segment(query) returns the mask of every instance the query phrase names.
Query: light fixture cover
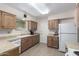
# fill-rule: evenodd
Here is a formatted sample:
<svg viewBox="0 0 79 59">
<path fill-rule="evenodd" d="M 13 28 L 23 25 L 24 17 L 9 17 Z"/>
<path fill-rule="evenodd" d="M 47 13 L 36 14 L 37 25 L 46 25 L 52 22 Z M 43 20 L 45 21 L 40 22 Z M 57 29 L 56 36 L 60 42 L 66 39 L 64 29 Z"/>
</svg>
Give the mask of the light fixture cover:
<svg viewBox="0 0 79 59">
<path fill-rule="evenodd" d="M 41 3 L 28 3 L 32 6 L 42 14 L 48 14 L 49 10 L 47 6 L 45 4 Z"/>
</svg>

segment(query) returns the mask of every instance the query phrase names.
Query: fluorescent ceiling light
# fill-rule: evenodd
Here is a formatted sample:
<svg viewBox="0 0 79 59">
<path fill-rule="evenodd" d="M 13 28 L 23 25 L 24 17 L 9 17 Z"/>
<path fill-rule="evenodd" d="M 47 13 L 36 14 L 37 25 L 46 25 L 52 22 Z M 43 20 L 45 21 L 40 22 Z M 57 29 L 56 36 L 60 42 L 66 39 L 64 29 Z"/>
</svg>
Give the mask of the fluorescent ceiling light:
<svg viewBox="0 0 79 59">
<path fill-rule="evenodd" d="M 41 14 L 48 14 L 49 10 L 45 4 L 39 3 L 29 3 L 29 4 L 39 11 Z"/>
</svg>

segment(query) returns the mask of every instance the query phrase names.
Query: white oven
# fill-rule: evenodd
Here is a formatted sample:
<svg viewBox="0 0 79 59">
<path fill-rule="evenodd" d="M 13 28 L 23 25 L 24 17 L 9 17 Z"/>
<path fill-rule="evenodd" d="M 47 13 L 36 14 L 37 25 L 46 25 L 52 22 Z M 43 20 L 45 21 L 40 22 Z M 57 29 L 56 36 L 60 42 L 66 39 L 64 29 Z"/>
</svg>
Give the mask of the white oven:
<svg viewBox="0 0 79 59">
<path fill-rule="evenodd" d="M 70 47 L 67 52 L 66 51 L 65 56 L 79 56 L 77 55 L 73 52 L 78 51 L 79 51 L 79 50 L 74 49 L 70 49 Z"/>
</svg>

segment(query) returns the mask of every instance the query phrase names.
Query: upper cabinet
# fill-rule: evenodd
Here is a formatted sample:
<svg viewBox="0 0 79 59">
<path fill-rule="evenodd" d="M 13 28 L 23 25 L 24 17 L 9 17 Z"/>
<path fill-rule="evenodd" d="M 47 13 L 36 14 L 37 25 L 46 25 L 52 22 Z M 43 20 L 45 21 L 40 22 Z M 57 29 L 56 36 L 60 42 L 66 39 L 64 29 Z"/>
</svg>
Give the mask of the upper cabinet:
<svg viewBox="0 0 79 59">
<path fill-rule="evenodd" d="M 33 21 L 29 21 L 31 20 L 27 21 L 28 25 L 28 30 L 36 31 L 37 29 L 37 22 Z"/>
<path fill-rule="evenodd" d="M 0 13 L 0 18 L 1 16 L 0 21 L 1 19 L 0 24 L 1 24 L 0 28 L 1 28 L 4 29 L 2 28 L 7 29 L 11 29 L 16 28 L 16 16 L 12 14 L 2 11 Z"/>
<path fill-rule="evenodd" d="M 51 20 L 48 20 L 48 28 L 49 30 L 58 29 L 58 25 L 59 23 L 58 19 L 53 20 L 55 19 Z"/>
<path fill-rule="evenodd" d="M 1 10 L 0 13 L 0 29 L 2 25 L 1 22 L 2 17 L 1 16 Z"/>
<path fill-rule="evenodd" d="M 78 28 L 79 26 L 79 4 L 76 5 L 75 14 L 75 23 Z"/>
</svg>

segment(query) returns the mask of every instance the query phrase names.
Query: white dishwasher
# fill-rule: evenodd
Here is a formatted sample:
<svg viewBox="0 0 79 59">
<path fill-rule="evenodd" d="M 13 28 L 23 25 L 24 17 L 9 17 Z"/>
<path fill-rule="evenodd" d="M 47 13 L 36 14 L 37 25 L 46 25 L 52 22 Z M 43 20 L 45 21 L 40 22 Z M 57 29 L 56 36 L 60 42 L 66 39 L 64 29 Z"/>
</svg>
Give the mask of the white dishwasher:
<svg viewBox="0 0 79 59">
<path fill-rule="evenodd" d="M 19 38 L 16 39 L 15 37 L 13 40 L 9 40 L 9 42 L 10 42 L 16 46 L 17 47 L 19 47 L 19 53 L 21 53 L 21 39 Z"/>
<path fill-rule="evenodd" d="M 18 47 L 22 46 L 21 45 L 21 39 L 12 39 L 14 40 L 9 40 L 9 42 L 10 42 Z"/>
</svg>

